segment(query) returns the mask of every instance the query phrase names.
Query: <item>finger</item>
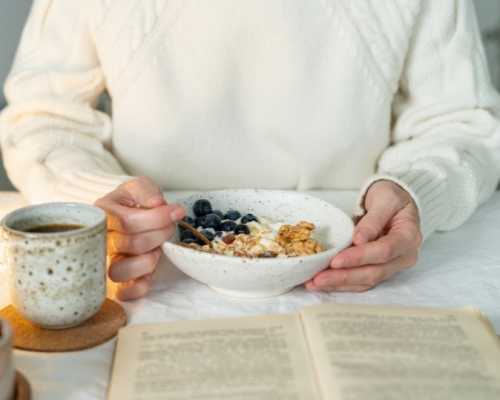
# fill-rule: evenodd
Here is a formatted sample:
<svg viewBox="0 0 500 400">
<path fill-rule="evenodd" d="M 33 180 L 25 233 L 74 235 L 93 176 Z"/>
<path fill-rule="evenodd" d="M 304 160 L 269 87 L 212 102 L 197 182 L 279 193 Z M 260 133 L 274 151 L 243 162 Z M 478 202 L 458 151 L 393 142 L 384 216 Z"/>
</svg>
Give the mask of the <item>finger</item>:
<svg viewBox="0 0 500 400">
<path fill-rule="evenodd" d="M 323 291 L 328 292 L 341 292 L 360 293 L 365 292 L 373 288 L 369 286 L 344 286 L 346 287 L 334 288 L 330 288 Z"/>
<path fill-rule="evenodd" d="M 166 241 L 172 237 L 175 231 L 175 226 L 171 226 L 161 230 L 150 231 L 143 233 L 131 235 L 124 234 L 117 232 L 110 232 L 108 235 L 108 253 L 111 254 L 139 255 L 149 252 L 154 249 L 161 246 Z"/>
<path fill-rule="evenodd" d="M 120 185 L 119 190 L 115 191 L 115 195 L 118 196 L 132 199 L 138 207 L 151 208 L 157 207 L 166 203 L 164 198 L 158 186 L 148 177 L 139 177 Z"/>
<path fill-rule="evenodd" d="M 338 270 L 327 270 L 317 275 L 314 279 L 314 283 L 319 290 L 328 291 L 333 291 L 339 288 L 357 286 L 368 286 L 372 287 L 386 279 L 386 273 L 385 266 L 367 266 L 355 268 Z"/>
<path fill-rule="evenodd" d="M 308 291 L 315 292 L 330 292 L 334 291 L 333 288 L 325 287 L 321 287 L 317 286 L 314 282 L 314 280 L 311 280 L 305 283 L 305 287 Z M 354 290 L 344 290 L 347 291 L 362 291 L 362 289 L 366 290 L 366 288 L 361 286 L 346 286 L 343 288 L 351 288 Z M 360 290 L 355 290 L 354 288 L 358 289 Z"/>
<path fill-rule="evenodd" d="M 358 293 L 361 292 L 365 292 L 371 288 L 367 285 L 349 286 L 343 286 L 336 288 L 332 286 L 332 287 L 327 286 L 322 288 L 316 285 L 313 280 L 311 280 L 304 285 L 306 289 L 312 292 L 354 292 Z"/>
<path fill-rule="evenodd" d="M 335 292 L 343 292 L 356 293 L 360 293 L 365 292 L 371 289 L 372 289 L 372 287 L 366 286 L 345 286 L 339 288 L 329 287 L 322 289 L 309 289 L 307 290 L 314 291 L 319 291 L 328 293 Z"/>
<path fill-rule="evenodd" d="M 379 203 L 375 203 L 375 205 L 367 211 L 366 215 L 361 218 L 355 228 L 353 236 L 353 243 L 356 245 L 360 245 L 375 240 L 382 235 L 387 225 L 397 212 L 398 210 L 392 207 L 385 207 Z"/>
<path fill-rule="evenodd" d="M 409 239 L 408 235 L 403 234 L 398 231 L 390 231 L 387 235 L 382 237 L 376 241 L 348 248 L 337 254 L 333 259 L 330 266 L 335 269 L 358 267 L 370 264 L 384 264 L 405 254 L 410 252 L 413 247 L 413 242 Z"/>
<path fill-rule="evenodd" d="M 186 210 L 181 206 L 177 204 L 165 205 L 152 209 L 142 209 L 126 207 L 119 204 L 110 199 L 105 199 L 97 205 L 108 214 L 108 229 L 111 230 L 131 234 L 166 228 L 179 221 L 186 215 Z"/>
<path fill-rule="evenodd" d="M 368 290 L 371 288 L 367 285 L 349 286 L 342 286 L 338 288 L 337 287 L 337 291 L 334 287 L 325 287 L 321 288 L 315 284 L 314 280 L 309 280 L 311 281 L 306 282 L 305 287 L 307 290 L 315 292 L 321 291 L 330 292 L 336 291 L 338 292 L 363 292 Z"/>
<path fill-rule="evenodd" d="M 381 197 L 377 200 L 373 201 L 373 203 L 367 211 L 366 215 L 362 217 L 355 228 L 353 236 L 353 243 L 356 245 L 360 245 L 375 240 L 381 236 L 389 222 L 400 209 L 396 202 L 387 201 L 387 199 Z"/>
<path fill-rule="evenodd" d="M 156 249 L 148 253 L 133 257 L 126 257 L 122 258 L 117 261 L 112 263 L 109 269 L 108 274 L 110 278 L 113 282 L 127 282 L 155 272 L 154 271 L 161 255 L 161 249 Z"/>
<path fill-rule="evenodd" d="M 312 290 L 312 291 L 316 289 L 316 284 L 315 286 L 314 281 L 313 279 L 309 279 L 311 280 L 305 282 L 304 285 L 306 289 L 311 290 Z"/>
<path fill-rule="evenodd" d="M 143 297 L 151 290 L 152 284 L 152 275 L 147 275 L 147 276 L 140 278 L 136 280 L 125 283 L 120 284 L 117 291 L 116 295 L 119 300 L 123 301 L 127 301 L 137 299 Z"/>
<path fill-rule="evenodd" d="M 321 272 L 313 278 L 313 282 L 316 290 L 334 291 L 359 286 L 366 286 L 371 288 L 388 279 L 398 272 L 414 265 L 417 256 L 410 255 L 398 258 L 388 263 L 381 265 L 369 265 L 361 267 L 336 270 L 332 269 Z"/>
</svg>

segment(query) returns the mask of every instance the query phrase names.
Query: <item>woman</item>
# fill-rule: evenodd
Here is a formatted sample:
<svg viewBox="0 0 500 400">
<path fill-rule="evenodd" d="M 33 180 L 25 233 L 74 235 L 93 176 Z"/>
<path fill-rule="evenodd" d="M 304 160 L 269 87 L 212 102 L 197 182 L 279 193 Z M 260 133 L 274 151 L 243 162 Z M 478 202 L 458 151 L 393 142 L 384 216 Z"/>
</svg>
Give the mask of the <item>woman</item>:
<svg viewBox="0 0 500 400">
<path fill-rule="evenodd" d="M 158 189 L 201 189 L 251 187 L 289 189 L 361 189 L 360 204 L 364 211 L 353 238 L 355 246 L 336 256 L 330 267 L 305 285 L 312 290 L 366 290 L 415 263 L 421 240 L 437 230 L 448 230 L 459 226 L 494 192 L 500 173 L 499 98 L 491 85 L 471 0 L 434 1 L 430 0 L 313 0 L 170 1 L 154 0 L 35 0 L 6 89 L 9 105 L 2 115 L 2 148 L 7 170 L 14 184 L 33 202 L 64 200 L 94 201 L 108 212 L 113 246 L 117 255 L 110 269 L 110 278 L 122 284 L 119 294 L 122 299 L 141 297 L 149 290 L 151 274 L 159 258 L 159 245 L 173 233 L 173 224 L 185 215 L 179 206 L 166 204 Z M 93 108 L 105 88 L 113 99 L 113 118 Z"/>
</svg>

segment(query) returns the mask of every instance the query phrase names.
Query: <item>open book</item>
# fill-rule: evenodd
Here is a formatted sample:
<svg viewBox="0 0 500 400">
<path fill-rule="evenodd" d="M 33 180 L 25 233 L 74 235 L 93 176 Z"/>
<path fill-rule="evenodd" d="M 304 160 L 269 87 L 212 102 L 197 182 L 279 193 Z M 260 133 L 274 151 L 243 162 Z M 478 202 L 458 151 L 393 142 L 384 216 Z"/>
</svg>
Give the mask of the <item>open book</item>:
<svg viewBox="0 0 500 400">
<path fill-rule="evenodd" d="M 488 321 L 476 310 L 443 310 L 341 305 L 320 305 L 306 308 L 297 315 L 263 316 L 221 320 L 189 321 L 124 327 L 119 334 L 108 400 L 185 400 L 189 399 L 234 400 L 383 400 L 391 399 L 418 400 L 500 399 L 500 343 Z"/>
</svg>

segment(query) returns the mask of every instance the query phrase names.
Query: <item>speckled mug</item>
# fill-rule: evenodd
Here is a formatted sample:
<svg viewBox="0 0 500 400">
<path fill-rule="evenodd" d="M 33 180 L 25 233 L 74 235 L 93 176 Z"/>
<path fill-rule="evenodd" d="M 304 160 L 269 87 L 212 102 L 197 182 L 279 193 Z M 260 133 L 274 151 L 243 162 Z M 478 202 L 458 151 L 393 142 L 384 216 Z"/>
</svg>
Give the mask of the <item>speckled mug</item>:
<svg viewBox="0 0 500 400">
<path fill-rule="evenodd" d="M 1 222 L 1 231 L 5 264 L 10 271 L 10 290 L 12 303 L 20 314 L 37 325 L 49 329 L 61 329 L 77 326 L 98 312 L 106 297 L 106 214 L 96 207 L 75 203 L 48 203 L 19 209 L 7 215 Z M 36 227 L 51 224 L 62 224 L 81 225 L 82 229 L 51 233 L 30 233 L 26 231 Z"/>
<path fill-rule="evenodd" d="M 8 323 L 4 320 L 0 320 L 0 400 L 11 400 L 13 395 L 15 383 L 15 372 L 12 355 L 12 332 Z"/>
</svg>

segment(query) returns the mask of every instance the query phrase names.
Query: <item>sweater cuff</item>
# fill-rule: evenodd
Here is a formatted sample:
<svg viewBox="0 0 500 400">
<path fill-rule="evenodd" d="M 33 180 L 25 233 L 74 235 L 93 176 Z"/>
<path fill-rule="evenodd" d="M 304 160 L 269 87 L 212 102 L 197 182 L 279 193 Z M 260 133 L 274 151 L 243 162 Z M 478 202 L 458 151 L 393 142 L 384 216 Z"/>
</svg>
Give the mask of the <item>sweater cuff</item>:
<svg viewBox="0 0 500 400">
<path fill-rule="evenodd" d="M 30 185 L 31 190 L 25 194 L 31 204 L 35 204 L 47 202 L 62 201 L 78 202 L 92 204 L 98 199 L 117 188 L 119 185 L 132 179 L 132 176 L 113 174 L 100 171 L 68 171 L 61 174 L 57 180 L 40 180 L 42 183 Z"/>
<path fill-rule="evenodd" d="M 376 182 L 382 180 L 386 180 L 394 182 L 406 191 L 413 199 L 419 212 L 422 237 L 426 239 L 447 219 L 450 208 L 446 201 L 446 181 L 426 170 L 407 170 L 407 171 L 384 173 L 375 175 L 368 180 L 362 187 L 357 203 L 357 207 L 354 213 L 355 217 L 359 218 L 363 216 L 366 212 L 364 205 L 366 195 L 370 187 Z"/>
<path fill-rule="evenodd" d="M 73 198 L 78 201 L 92 204 L 97 200 L 115 189 L 122 184 L 132 179 L 132 176 L 111 174 L 99 171 L 87 172 L 82 172 L 81 171 L 71 173 L 71 178 L 61 183 L 60 191 Z"/>
</svg>

